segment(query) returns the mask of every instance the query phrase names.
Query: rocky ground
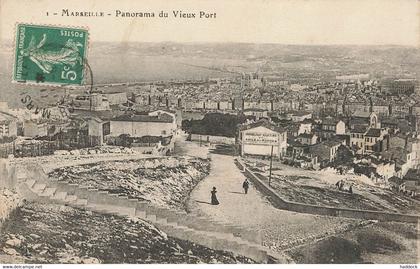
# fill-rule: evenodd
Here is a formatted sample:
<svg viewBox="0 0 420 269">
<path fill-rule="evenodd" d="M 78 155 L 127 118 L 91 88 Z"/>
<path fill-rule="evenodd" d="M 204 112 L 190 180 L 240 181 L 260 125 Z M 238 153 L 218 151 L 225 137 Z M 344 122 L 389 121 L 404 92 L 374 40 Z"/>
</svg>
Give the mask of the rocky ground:
<svg viewBox="0 0 420 269">
<path fill-rule="evenodd" d="M 0 226 L 8 217 L 10 213 L 11 212 L 17 207 L 21 204 L 21 197 L 16 193 L 8 189 L 4 188 L 0 189 Z"/>
<path fill-rule="evenodd" d="M 296 184 L 294 180 L 298 177 L 292 176 L 274 176 L 272 178 L 271 187 L 279 192 L 283 198 L 289 201 L 315 205 L 320 205 L 369 210 L 382 210 L 387 209 L 380 204 L 365 198 L 364 196 L 356 193 L 351 194 L 347 192 L 338 190 L 332 186 L 320 187 Z M 267 178 L 256 171 L 253 172 L 262 180 L 268 182 Z"/>
<path fill-rule="evenodd" d="M 0 236 L 0 263 L 87 263 L 254 263 L 250 259 L 243 257 L 237 257 L 230 253 L 222 251 L 216 251 L 187 241 L 171 238 L 148 223 L 140 220 L 136 221 L 112 215 L 100 214 L 65 206 L 50 204 L 26 203 L 22 206 L 13 211 L 8 220 L 3 223 Z"/>
<path fill-rule="evenodd" d="M 208 174 L 210 164 L 208 160 L 193 158 L 171 157 L 167 158 L 143 159 L 134 160 L 111 161 L 80 165 L 71 167 L 65 167 L 56 169 L 48 175 L 70 183 L 78 183 L 114 193 L 119 193 L 152 202 L 157 205 L 182 208 L 190 192 L 202 178 Z"/>
<path fill-rule="evenodd" d="M 418 237 L 415 224 L 409 224 L 390 222 L 379 222 L 371 225 L 357 228 L 350 231 L 335 235 L 316 242 L 288 250 L 287 253 L 298 263 L 310 264 L 331 263 L 339 264 L 358 263 L 381 263 L 386 264 L 393 263 L 414 264 L 418 263 L 418 248 L 417 243 Z"/>
<path fill-rule="evenodd" d="M 366 182 L 366 178 L 360 181 L 356 175 L 347 177 L 343 175 L 334 174 L 323 171 L 310 171 L 284 165 L 277 163 L 272 176 L 271 186 L 283 197 L 289 201 L 318 205 L 366 210 L 374 210 L 403 213 L 408 214 L 418 214 L 420 207 L 420 201 L 411 198 L 398 193 L 393 192 L 385 188 L 373 185 L 373 182 Z M 349 184 L 353 184 L 353 195 L 346 191 L 339 191 L 335 185 L 338 180 L 345 180 L 347 189 Z M 248 162 L 252 170 L 263 180 L 268 182 L 268 172 L 256 167 L 251 167 L 253 162 Z"/>
<path fill-rule="evenodd" d="M 354 182 L 353 193 L 338 190 L 335 185 L 325 184 L 318 184 L 308 183 L 305 177 L 304 182 L 300 182 L 300 178 L 295 176 L 276 176 L 272 182 L 273 188 L 279 191 L 282 196 L 286 198 L 286 200 L 310 204 L 324 205 L 328 206 L 367 210 L 373 210 L 404 213 L 416 213 L 420 207 L 420 203 L 406 196 L 392 192 L 389 190 L 361 183 Z"/>
<path fill-rule="evenodd" d="M 66 167 L 90 163 L 102 161 L 136 159 L 142 159 L 151 158 L 151 155 L 145 155 L 126 148 L 113 147 L 110 149 L 106 147 L 99 149 L 92 148 L 83 150 L 63 151 L 56 151 L 54 155 L 39 156 L 35 157 L 14 158 L 10 159 L 10 163 L 16 164 L 18 168 L 25 168 L 26 165 L 34 163 L 41 165 L 46 172 L 49 172 L 57 168 Z M 86 151 L 89 154 L 81 154 Z M 62 153 L 66 151 L 66 155 Z"/>
</svg>

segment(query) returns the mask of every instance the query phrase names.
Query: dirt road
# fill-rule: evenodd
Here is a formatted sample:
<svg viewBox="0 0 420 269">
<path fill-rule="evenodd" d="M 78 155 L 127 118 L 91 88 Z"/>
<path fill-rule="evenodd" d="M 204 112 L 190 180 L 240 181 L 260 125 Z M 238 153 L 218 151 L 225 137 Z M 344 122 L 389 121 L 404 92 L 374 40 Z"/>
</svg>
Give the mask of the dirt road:
<svg viewBox="0 0 420 269">
<path fill-rule="evenodd" d="M 217 221 L 229 223 L 252 229 L 261 233 L 263 240 L 263 244 L 274 249 L 282 249 L 293 246 L 302 244 L 306 242 L 344 231 L 358 224 L 360 221 L 347 219 L 303 214 L 276 209 L 251 185 L 248 195 L 243 193 L 242 184 L 245 178 L 235 165 L 233 156 L 216 154 L 211 154 L 211 167 L 209 176 L 204 179 L 192 192 L 188 205 L 189 210 Z M 217 194 L 220 204 L 216 206 L 210 204 L 210 192 L 213 186 L 217 188 Z"/>
</svg>

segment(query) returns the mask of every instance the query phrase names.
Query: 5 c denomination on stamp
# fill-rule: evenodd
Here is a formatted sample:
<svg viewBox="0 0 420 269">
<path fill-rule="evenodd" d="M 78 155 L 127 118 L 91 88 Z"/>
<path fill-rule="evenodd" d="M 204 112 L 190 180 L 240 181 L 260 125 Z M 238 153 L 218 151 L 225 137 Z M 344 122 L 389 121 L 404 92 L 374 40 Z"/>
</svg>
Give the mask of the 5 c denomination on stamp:
<svg viewBox="0 0 420 269">
<path fill-rule="evenodd" d="M 82 85 L 84 81 L 85 62 L 87 50 L 88 33 L 87 29 L 22 24 L 17 25 L 16 37 L 15 58 L 15 62 L 13 78 L 15 82 L 30 82 L 59 85 Z"/>
</svg>

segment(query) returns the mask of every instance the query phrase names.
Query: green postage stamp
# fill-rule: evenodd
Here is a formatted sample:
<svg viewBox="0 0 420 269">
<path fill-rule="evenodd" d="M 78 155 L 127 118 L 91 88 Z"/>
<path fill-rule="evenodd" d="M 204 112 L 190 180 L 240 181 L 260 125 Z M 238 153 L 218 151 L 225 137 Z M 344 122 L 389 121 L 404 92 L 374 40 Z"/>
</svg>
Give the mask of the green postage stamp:
<svg viewBox="0 0 420 269">
<path fill-rule="evenodd" d="M 46 26 L 23 24 L 18 24 L 16 34 L 15 60 L 13 80 L 17 82 L 30 82 L 59 85 L 82 85 L 84 82 L 84 78 L 88 37 L 88 32 L 86 29 L 62 27 Z"/>
</svg>

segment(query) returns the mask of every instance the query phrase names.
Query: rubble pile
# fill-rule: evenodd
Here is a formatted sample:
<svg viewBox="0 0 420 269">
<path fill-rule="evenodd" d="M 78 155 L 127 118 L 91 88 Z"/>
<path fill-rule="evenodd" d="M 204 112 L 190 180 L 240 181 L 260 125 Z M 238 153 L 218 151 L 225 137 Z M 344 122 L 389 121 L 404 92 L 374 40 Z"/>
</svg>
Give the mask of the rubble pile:
<svg viewBox="0 0 420 269">
<path fill-rule="evenodd" d="M 116 193 L 122 194 L 152 202 L 158 205 L 182 208 L 190 192 L 198 182 L 208 174 L 210 166 L 208 161 L 196 158 L 189 158 L 172 157 L 168 158 L 142 159 L 136 160 L 112 161 L 59 168 L 50 173 L 49 176 L 71 183 L 76 183 L 91 187 Z"/>
<path fill-rule="evenodd" d="M 320 263 L 375 263 L 384 264 L 393 263 L 397 260 L 404 260 L 405 262 L 415 264 L 418 260 L 418 253 L 416 224 L 389 222 L 376 222 L 370 225 L 364 225 L 339 233 L 333 235 L 320 240 L 310 242 L 309 244 L 286 250 L 286 253 L 292 257 L 297 263 L 311 264 Z"/>
<path fill-rule="evenodd" d="M 92 155 L 99 154 L 114 153 L 133 154 L 135 151 L 131 148 L 121 147 L 101 146 L 103 147 L 85 148 L 81 149 L 65 150 L 56 150 L 53 155 Z"/>
<path fill-rule="evenodd" d="M 279 192 L 281 196 L 290 201 L 316 205 L 366 210 L 373 210 L 404 213 L 415 213 L 420 205 L 418 202 L 405 196 L 396 194 L 388 190 L 361 182 L 353 180 L 345 180 L 346 189 L 340 190 L 333 184 L 320 183 L 313 180 L 301 179 L 295 176 L 288 176 L 276 175 L 270 185 Z M 347 191 L 349 185 L 352 185 L 353 193 Z"/>
<path fill-rule="evenodd" d="M 75 165 L 80 164 L 80 162 L 92 162 L 103 161 L 107 159 L 113 159 L 118 158 L 120 159 L 141 158 L 145 157 L 141 154 L 136 152 L 129 148 L 117 147 L 97 147 L 99 148 L 78 149 L 69 151 L 65 150 L 61 150 L 55 151 L 55 155 L 49 155 L 33 157 L 15 158 L 10 159 L 10 162 L 17 165 L 19 167 L 26 167 L 27 164 L 31 164 L 35 163 L 40 165 L 46 170 L 50 171 L 59 167 Z"/>
<path fill-rule="evenodd" d="M 370 200 L 359 194 L 350 194 L 346 192 L 337 190 L 332 187 L 329 188 L 295 184 L 287 179 L 287 177 L 277 176 L 278 180 L 273 181 L 272 187 L 277 190 L 281 190 L 281 194 L 286 200 L 290 201 L 316 205 L 350 208 L 369 210 L 385 209 L 383 206 Z"/>
<path fill-rule="evenodd" d="M 148 223 L 141 220 L 132 220 L 116 216 L 99 214 L 66 206 L 50 204 L 29 203 L 13 211 L 9 219 L 4 223 L 0 237 L 0 256 L 10 256 L 16 261 L 23 261 L 27 263 L 50 263 L 54 264 L 61 263 L 136 263 L 254 263 L 250 259 L 234 255 L 224 251 L 217 251 L 186 241 L 175 239 L 168 236 Z"/>
<path fill-rule="evenodd" d="M 273 222 L 273 226 L 277 225 L 275 229 L 266 226 L 263 233 L 264 237 L 264 245 L 275 251 L 281 252 L 287 250 L 312 242 L 317 241 L 323 238 L 337 234 L 341 234 L 348 231 L 371 224 L 374 221 L 363 221 L 351 219 L 340 218 L 339 222 L 337 218 L 331 217 L 324 217 L 316 216 L 317 220 L 321 225 L 307 229 L 307 224 L 303 223 L 297 223 L 286 225 L 279 225 Z"/>
</svg>

